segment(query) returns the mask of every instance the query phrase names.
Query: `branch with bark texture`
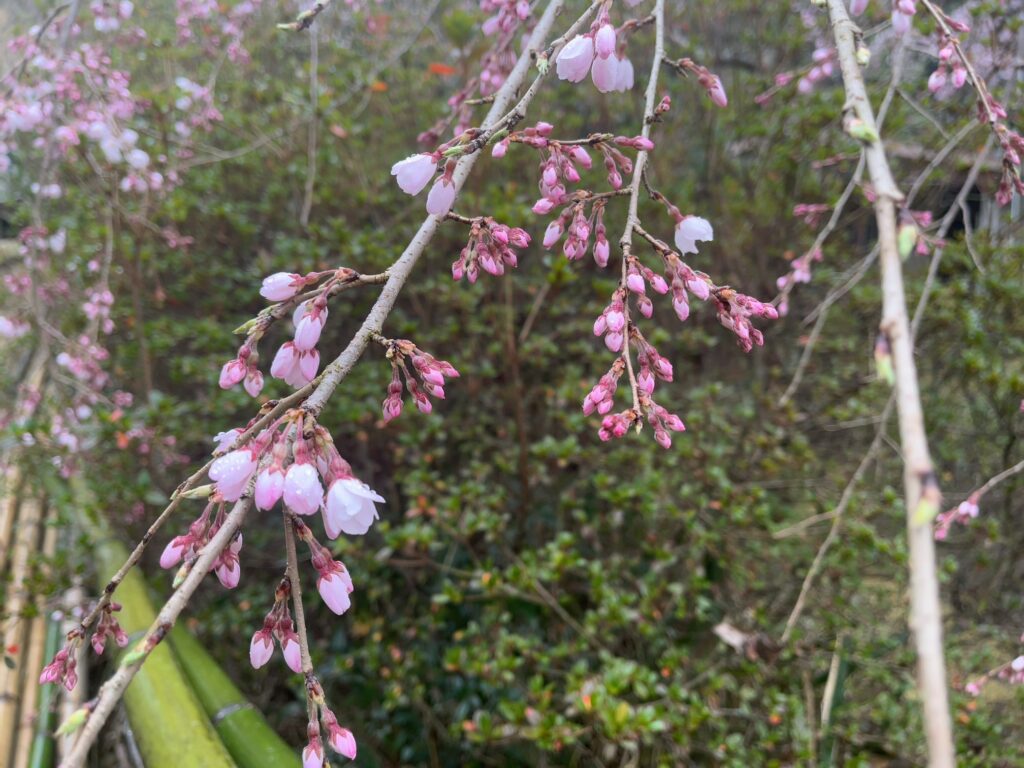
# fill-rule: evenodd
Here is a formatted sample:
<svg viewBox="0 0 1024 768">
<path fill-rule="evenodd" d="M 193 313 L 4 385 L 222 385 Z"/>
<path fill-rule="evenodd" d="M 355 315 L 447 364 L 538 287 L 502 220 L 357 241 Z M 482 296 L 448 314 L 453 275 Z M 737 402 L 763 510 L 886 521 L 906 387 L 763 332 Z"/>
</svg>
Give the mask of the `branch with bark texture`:
<svg viewBox="0 0 1024 768">
<path fill-rule="evenodd" d="M 904 486 L 910 556 L 911 608 L 910 623 L 916 643 L 919 691 L 922 702 L 930 767 L 953 768 L 955 760 L 942 637 L 942 619 L 934 546 L 929 509 L 938 509 L 938 489 L 927 440 L 905 295 L 897 235 L 896 206 L 903 198 L 893 179 L 878 132 L 857 56 L 860 30 L 850 18 L 843 0 L 826 0 L 847 99 L 843 110 L 859 119 L 875 140 L 869 140 L 864 149 L 869 174 L 876 193 L 874 208 L 878 228 L 883 297 L 881 330 L 891 349 L 895 379 L 895 393 L 904 463 Z"/>
<path fill-rule="evenodd" d="M 206 544 L 185 580 L 172 594 L 143 638 L 114 675 L 103 684 L 96 699 L 89 706 L 88 718 L 63 764 L 63 768 L 82 768 L 93 743 L 129 684 L 151 651 L 170 630 L 216 559 L 232 540 L 252 505 L 251 498 L 253 479 L 242 498 L 236 503 L 215 536 Z M 302 408 L 315 417 L 358 360 L 374 335 L 379 332 L 418 260 L 435 234 L 443 218 L 429 215 L 401 256 L 388 271 L 388 278 L 380 295 L 361 326 L 344 350 L 324 371 L 318 379 L 286 398 L 289 405 L 304 401 Z M 551 0 L 533 32 L 529 44 L 495 98 L 484 124 L 485 128 L 496 124 L 509 108 L 519 88 L 525 83 L 534 54 L 548 34 L 565 0 Z M 479 152 L 460 159 L 453 178 L 456 190 L 460 190 L 479 157 Z M 525 113 L 545 73 L 542 72 L 516 105 L 514 111 Z M 237 440 L 236 445 L 270 420 L 269 413 Z M 180 498 L 179 494 L 160 517 L 165 520 Z M 206 470 L 205 466 L 192 477 L 201 477 Z M 130 557 L 125 572 L 134 564 Z"/>
</svg>

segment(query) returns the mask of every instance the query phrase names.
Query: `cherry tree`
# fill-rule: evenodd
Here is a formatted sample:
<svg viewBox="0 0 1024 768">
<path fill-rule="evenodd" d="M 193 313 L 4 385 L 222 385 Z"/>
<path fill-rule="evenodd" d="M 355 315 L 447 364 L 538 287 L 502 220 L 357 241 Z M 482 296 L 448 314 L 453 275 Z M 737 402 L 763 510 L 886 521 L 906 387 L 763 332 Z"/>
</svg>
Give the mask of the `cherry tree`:
<svg viewBox="0 0 1024 768">
<path fill-rule="evenodd" d="M 249 660 L 261 669 L 280 651 L 287 668 L 304 676 L 308 722 L 303 765 L 324 766 L 330 751 L 354 759 L 359 736 L 340 724 L 315 673 L 305 619 L 303 582 L 314 578 L 321 600 L 339 616 L 358 598 L 359 573 L 350 572 L 323 541 L 366 534 L 382 513 L 385 498 L 360 479 L 360 469 L 340 452 L 320 414 L 368 350 L 379 348 L 392 374 L 381 404 L 384 421 L 400 418 L 407 402 L 423 413 L 442 412 L 447 388 L 458 387 L 458 360 L 444 361 L 431 354 L 429 332 L 414 340 L 388 337 L 388 318 L 441 228 L 462 232 L 466 243 L 450 266 L 454 280 L 498 279 L 539 248 L 560 252 L 575 268 L 605 270 L 617 281 L 592 323 L 609 356 L 580 405 L 601 440 L 632 439 L 647 430 L 665 450 L 684 437 L 684 418 L 655 401 L 674 379 L 673 363 L 653 344 L 655 304 L 669 306 L 678 321 L 671 333 L 686 333 L 691 312 L 711 313 L 742 356 L 765 344 L 764 329 L 787 313 L 791 294 L 810 280 L 850 196 L 861 189 L 874 210 L 882 291 L 875 355 L 879 377 L 894 388 L 882 420 L 899 417 L 910 561 L 912 626 L 930 765 L 955 764 L 934 543 L 956 522 L 976 517 L 981 496 L 1024 464 L 995 477 L 956 508 L 940 515 L 941 495 L 929 448 L 914 353 L 914 336 L 921 313 L 908 314 L 903 262 L 912 251 L 939 254 L 953 219 L 911 209 L 918 184 L 903 192 L 889 165 L 883 122 L 890 96 L 876 112 L 863 73 L 885 45 L 903 54 L 906 37 L 929 26 L 937 64 L 923 87 L 933 93 L 969 87 L 1000 159 L 999 202 L 1024 194 L 1020 171 L 1024 143 L 970 52 L 968 22 L 928 0 L 879 3 L 833 0 L 798 4 L 817 45 L 803 70 L 781 73 L 760 100 L 766 109 L 788 88 L 800 95 L 839 82 L 845 95 L 838 142 L 855 141 L 860 162 L 837 203 L 796 203 L 794 213 L 815 227 L 832 211 L 812 246 L 778 278 L 778 296 L 757 298 L 698 266 L 715 244 L 715 213 L 697 200 L 674 200 L 660 190 L 648 163 L 651 154 L 681 156 L 688 98 L 730 108 L 721 76 L 670 45 L 667 1 L 479 0 L 485 49 L 474 72 L 449 97 L 445 116 L 422 129 L 418 145 L 390 169 L 398 188 L 424 206 L 425 216 L 401 254 L 380 274 L 363 273 L 355 263 L 321 271 L 273 273 L 255 287 L 268 305 L 237 328 L 244 340 L 219 371 L 219 386 L 260 398 L 269 379 L 284 381 L 291 394 L 257 403 L 247 424 L 220 425 L 212 457 L 188 476 L 44 670 L 40 682 L 75 687 L 77 649 L 87 642 L 100 654 L 107 640 L 129 644 L 116 618 L 118 586 L 154 540 L 164 544 L 159 565 L 173 571 L 172 592 L 153 623 L 73 722 L 77 739 L 64 765 L 79 767 L 137 671 L 168 633 L 210 572 L 229 590 L 240 583 L 244 524 L 254 509 L 279 513 L 287 562 L 262 625 L 253 629 Z M 114 67 L 108 46 L 145 46 L 146 33 L 131 2 L 80 3 L 75 0 L 12 44 L 20 60 L 2 80 L 4 115 L 0 123 L 0 167 L 31 177 L 31 224 L 19 234 L 19 270 L 4 279 L 20 313 L 0 318 L 4 337 L 37 336 L 66 394 L 52 421 L 51 440 L 73 449 L 97 405 L 129 406 L 131 395 L 111 387 L 104 339 L 112 332 L 110 276 L 119 226 L 185 249 L 191 237 L 154 218 L 167 189 L 189 183 L 189 170 L 206 134 L 222 119 L 215 99 L 219 64 L 203 82 L 190 78 L 188 61 L 174 80 L 173 102 L 155 104 L 133 93 L 133 74 Z M 224 66 L 247 61 L 246 32 L 263 18 L 257 0 L 221 8 L 209 1 L 177 0 L 175 24 L 179 38 L 222 56 Z M 499 174 L 504 164 L 535 162 L 537 199 L 516 222 L 466 207 L 459 193 L 485 153 Z M 538 98 L 560 80 L 563 87 L 632 94 L 636 122 L 630 133 L 565 134 L 559 126 L 561 104 Z M 51 212 L 85 173 L 101 194 L 95 203 L 108 235 L 88 260 L 74 234 L 54 226 Z M 344 349 L 325 349 L 320 336 L 350 291 L 377 291 L 373 305 Z M 320 1 L 280 25 L 282 35 L 309 35 L 368 4 Z M 789 642 L 848 500 L 845 493 L 779 642 Z M 26 391 L 4 418 L 22 419 L 42 402 L 41 391 Z M 1019 657 L 978 679 L 1022 681 Z M 813 335 L 783 400 L 794 397 L 814 346 Z M 882 18 L 882 34 L 871 40 L 853 17 Z M 168 443 L 162 450 L 165 471 L 176 472 L 179 461 Z M 80 470 L 71 449 L 60 458 L 66 477 Z M 642 220 L 640 203 L 655 202 L 661 215 Z M 272 348 L 282 326 L 291 338 Z"/>
</svg>

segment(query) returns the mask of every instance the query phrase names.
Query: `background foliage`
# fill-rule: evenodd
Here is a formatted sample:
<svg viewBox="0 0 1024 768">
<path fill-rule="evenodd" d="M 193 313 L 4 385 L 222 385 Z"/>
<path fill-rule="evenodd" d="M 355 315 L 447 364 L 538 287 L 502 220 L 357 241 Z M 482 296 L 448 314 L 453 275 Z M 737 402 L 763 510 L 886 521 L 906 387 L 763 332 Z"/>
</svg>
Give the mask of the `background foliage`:
<svg viewBox="0 0 1024 768">
<path fill-rule="evenodd" d="M 745 357 L 706 311 L 680 326 L 666 305 L 656 307 L 654 343 L 676 364 L 671 396 L 689 431 L 664 452 L 647 435 L 602 445 L 578 405 L 609 360 L 589 328 L 614 286 L 612 276 L 532 247 L 514 273 L 471 286 L 449 278 L 463 232 L 445 227 L 384 329 L 458 366 L 463 375 L 432 417 L 410 412 L 384 427 L 378 407 L 391 371 L 373 348 L 321 418 L 358 474 L 389 499 L 382 521 L 363 539 L 340 539 L 336 548 L 357 582 L 353 609 L 339 620 L 317 602 L 310 617 L 314 661 L 340 717 L 357 734 L 364 766 L 784 765 L 821 763 L 852 766 L 922 764 L 923 745 L 905 617 L 906 559 L 895 428 L 856 496 L 791 644 L 775 645 L 828 523 L 780 539 L 772 534 L 832 507 L 870 442 L 888 393 L 874 378 L 870 355 L 880 307 L 874 268 L 832 312 L 795 400 L 778 407 L 810 327 L 801 321 L 872 243 L 870 211 L 858 192 L 810 285 L 797 288 L 789 316 L 766 330 L 766 346 Z M 190 248 L 175 250 L 140 226 L 119 231 L 114 378 L 136 395 L 136 406 L 96 430 L 86 475 L 129 540 L 141 533 L 186 469 L 163 461 L 176 452 L 193 465 L 209 453 L 210 435 L 248 420 L 254 408 L 245 393 L 217 389 L 217 372 L 236 344 L 229 331 L 263 306 L 256 289 L 264 274 L 348 265 L 367 273 L 384 268 L 399 253 L 422 215 L 421 205 L 398 192 L 387 171 L 409 152 L 476 59 L 473 5 L 449 0 L 370 6 L 388 35 L 365 33 L 365 19 L 334 8 L 317 22 L 319 102 L 308 103 L 309 39 L 272 30 L 293 8 L 271 2 L 247 42 L 253 61 L 219 69 L 217 102 L 225 121 L 209 138 L 211 150 L 151 217 L 195 239 Z M 833 202 L 856 164 L 856 148 L 838 129 L 842 92 L 830 85 L 802 98 L 789 89 L 761 108 L 753 102 L 777 72 L 804 65 L 810 36 L 790 2 L 689 3 L 670 28 L 672 56 L 690 55 L 722 75 L 731 100 L 727 111 L 713 108 L 695 83 L 668 77 L 674 112 L 655 134 L 652 177 L 669 198 L 715 222 L 716 240 L 695 261 L 763 299 L 816 233 L 790 214 L 794 202 Z M 933 449 L 951 503 L 1022 456 L 1024 373 L 1020 220 L 974 235 L 977 269 L 957 233 L 945 252 L 917 352 Z M 1016 654 L 1024 619 L 1020 481 L 1010 481 L 984 500 L 981 518 L 940 545 L 950 669 L 956 686 Z M 188 623 L 292 743 L 305 740 L 300 680 L 278 664 L 256 673 L 247 666 L 248 639 L 266 611 L 284 559 L 275 515 L 248 522 L 242 585 L 231 594 L 209 585 Z M 954 694 L 959 749 L 967 766 L 1021 766 L 1022 693 L 991 684 L 977 700 Z M 503 161 L 485 160 L 456 207 L 463 214 L 486 213 L 539 236 L 543 225 L 529 213 L 537 171 L 521 146 Z M 567 137 L 591 130 L 637 133 L 638 94 L 610 95 L 554 83 L 533 111 Z M 208 73 L 209 61 L 173 42 L 173 26 L 161 5 L 139 7 L 152 41 L 134 85 L 155 102 L 169 99 L 174 71 Z M 885 126 L 889 140 L 934 151 L 943 138 L 905 99 L 897 98 Z M 969 103 L 930 101 L 922 85 L 932 63 L 910 51 L 903 86 L 949 127 L 970 119 Z M 345 294 L 333 309 L 322 350 L 340 351 L 373 300 L 368 290 Z M 60 220 L 80 243 L 102 242 L 104 224 L 82 190 L 66 199 Z M 917 206 L 942 215 L 963 182 L 964 164 L 953 162 L 931 177 Z M 835 653 L 843 660 L 844 682 L 828 738 L 812 750 L 824 683 Z M 738 655 L 712 632 L 721 620 L 762 636 L 757 655 Z M 308 227 L 301 224 L 310 119 L 318 125 L 315 196 Z M 907 267 L 914 302 L 928 262 L 918 255 Z M 871 67 L 880 93 L 889 77 L 885 44 Z M 990 198 L 998 179 L 983 172 L 972 201 Z M 170 579 L 149 561 L 154 591 L 166 595 Z M 142 425 L 175 444 L 129 438 Z M 924 167 L 921 160 L 896 163 L 904 181 Z M 668 235 L 671 222 L 652 205 L 647 215 Z M 25 224 L 16 199 L 6 206 L 11 225 Z M 89 560 L 71 552 L 67 570 L 89 570 Z M 985 142 L 978 130 L 962 146 L 970 154 Z M 621 225 L 613 206 L 609 232 Z"/>
</svg>

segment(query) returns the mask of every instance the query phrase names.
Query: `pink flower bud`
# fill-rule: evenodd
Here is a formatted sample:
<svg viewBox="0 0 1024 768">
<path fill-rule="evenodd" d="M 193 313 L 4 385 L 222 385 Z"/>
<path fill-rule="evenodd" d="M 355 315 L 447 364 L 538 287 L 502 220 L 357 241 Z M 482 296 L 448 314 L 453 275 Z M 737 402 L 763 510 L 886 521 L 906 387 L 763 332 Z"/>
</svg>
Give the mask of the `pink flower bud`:
<svg viewBox="0 0 1024 768">
<path fill-rule="evenodd" d="M 357 755 L 357 748 L 356 741 L 353 735 L 349 730 L 338 727 L 330 728 L 328 737 L 331 748 L 343 756 L 351 760 L 355 759 Z"/>
<path fill-rule="evenodd" d="M 253 635 L 250 646 L 250 661 L 253 668 L 258 669 L 264 666 L 273 655 L 274 648 L 270 632 L 263 630 L 259 630 Z"/>
<path fill-rule="evenodd" d="M 347 582 L 338 573 L 330 573 L 318 580 L 318 590 L 324 602 L 335 614 L 342 615 L 348 610 L 351 604 Z"/>
<path fill-rule="evenodd" d="M 613 352 L 619 352 L 622 348 L 624 338 L 622 333 L 618 332 L 609 332 L 604 338 L 605 344 L 608 349 Z"/>
<path fill-rule="evenodd" d="M 294 634 L 285 638 L 282 642 L 282 647 L 283 655 L 287 665 L 294 673 L 302 673 L 301 650 L 296 636 Z"/>
<path fill-rule="evenodd" d="M 610 23 L 605 23 L 600 26 L 595 36 L 594 41 L 595 50 L 598 57 L 605 59 L 612 55 L 615 51 L 617 42 L 615 29 Z"/>
<path fill-rule="evenodd" d="M 186 538 L 178 536 L 171 540 L 164 549 L 159 562 L 161 568 L 166 569 L 174 568 L 183 558 L 186 547 Z"/>
<path fill-rule="evenodd" d="M 256 507 L 262 510 L 270 510 L 281 498 L 283 494 L 285 475 L 279 468 L 271 466 L 259 473 L 255 484 L 254 499 Z"/>
<path fill-rule="evenodd" d="M 236 358 L 225 364 L 222 368 L 219 379 L 219 386 L 223 389 L 229 389 L 242 381 L 245 377 L 247 369 L 245 362 Z"/>
<path fill-rule="evenodd" d="M 318 511 L 323 501 L 324 492 L 315 468 L 312 464 L 307 463 L 297 464 L 291 464 L 285 477 L 283 488 L 283 496 L 285 505 L 295 513 L 301 515 L 311 515 Z"/>
<path fill-rule="evenodd" d="M 288 300 L 294 297 L 303 285 L 302 276 L 294 273 L 279 272 L 266 277 L 262 282 L 260 294 L 269 301 L 279 302 Z"/>
<path fill-rule="evenodd" d="M 560 220 L 557 219 L 551 222 L 546 229 L 543 241 L 543 246 L 546 248 L 551 248 L 559 239 L 564 231 L 563 226 Z"/>
<path fill-rule="evenodd" d="M 443 176 L 437 179 L 431 189 L 427 199 L 426 208 L 427 212 L 432 215 L 442 217 L 446 216 L 453 206 L 456 195 L 454 183 L 449 179 Z"/>
</svg>

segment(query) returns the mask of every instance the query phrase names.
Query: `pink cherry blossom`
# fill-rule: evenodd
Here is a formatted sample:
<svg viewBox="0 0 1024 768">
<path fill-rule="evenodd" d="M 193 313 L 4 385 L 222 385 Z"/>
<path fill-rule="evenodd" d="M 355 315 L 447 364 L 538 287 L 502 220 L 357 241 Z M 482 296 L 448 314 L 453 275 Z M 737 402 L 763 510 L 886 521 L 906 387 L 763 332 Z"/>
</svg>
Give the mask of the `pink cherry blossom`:
<svg viewBox="0 0 1024 768">
<path fill-rule="evenodd" d="M 566 80 L 576 83 L 581 82 L 587 75 L 590 70 L 595 55 L 593 38 L 577 35 L 562 48 L 556 60 L 556 71 L 559 79 Z"/>
<path fill-rule="evenodd" d="M 426 187 L 437 171 L 437 160 L 432 154 L 423 153 L 412 155 L 394 164 L 391 170 L 391 175 L 395 176 L 399 187 L 408 194 L 417 195 Z"/>
<path fill-rule="evenodd" d="M 675 244 L 682 254 L 694 253 L 698 252 L 696 245 L 696 241 L 713 241 L 713 230 L 711 224 L 705 219 L 695 216 L 685 216 L 677 225 L 675 232 Z"/>
<path fill-rule="evenodd" d="M 354 477 L 338 478 L 331 484 L 324 509 L 324 523 L 328 536 L 333 539 L 343 532 L 350 535 L 362 535 L 366 533 L 377 518 L 376 503 L 385 503 L 384 498 Z"/>
</svg>

